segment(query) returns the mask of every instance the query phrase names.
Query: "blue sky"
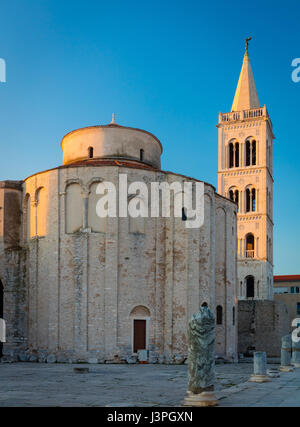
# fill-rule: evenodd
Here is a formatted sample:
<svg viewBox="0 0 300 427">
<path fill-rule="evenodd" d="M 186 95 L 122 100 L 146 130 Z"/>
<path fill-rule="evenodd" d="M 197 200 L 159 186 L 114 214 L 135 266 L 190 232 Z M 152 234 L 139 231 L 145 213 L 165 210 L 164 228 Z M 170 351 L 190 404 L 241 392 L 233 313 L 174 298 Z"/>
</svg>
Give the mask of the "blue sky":
<svg viewBox="0 0 300 427">
<path fill-rule="evenodd" d="M 114 110 L 119 124 L 142 128 L 154 133 L 162 142 L 164 149 L 162 161 L 163 169 L 195 177 L 217 185 L 217 128 L 218 112 L 230 111 L 244 52 L 244 38 L 251 34 L 250 57 L 261 105 L 266 104 L 273 122 L 276 139 L 274 143 L 274 213 L 275 219 L 274 248 L 275 274 L 300 274 L 300 258 L 299 254 L 300 166 L 299 110 L 300 84 L 291 80 L 291 61 L 300 56 L 300 35 L 299 31 L 300 5 L 298 0 L 282 1 L 221 1 L 205 2 L 190 0 L 152 0 L 148 2 L 131 0 L 98 1 L 56 0 L 2 0 L 0 12 L 0 58 L 4 58 L 7 64 L 7 82 L 0 85 L 0 179 L 22 179 L 35 172 L 62 164 L 61 139 L 69 131 L 83 126 L 109 123 Z"/>
</svg>

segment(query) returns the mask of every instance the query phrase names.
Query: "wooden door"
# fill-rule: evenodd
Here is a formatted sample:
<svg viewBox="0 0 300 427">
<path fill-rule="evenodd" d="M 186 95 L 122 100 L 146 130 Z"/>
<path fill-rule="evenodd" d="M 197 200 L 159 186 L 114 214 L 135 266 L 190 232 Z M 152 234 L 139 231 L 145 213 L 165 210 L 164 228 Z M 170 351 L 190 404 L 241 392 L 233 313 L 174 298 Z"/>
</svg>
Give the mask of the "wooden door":
<svg viewBox="0 0 300 427">
<path fill-rule="evenodd" d="M 146 349 L 146 320 L 144 320 L 134 319 L 134 341 L 133 345 L 134 349 L 134 353 L 137 353 L 138 350 L 142 350 Z"/>
</svg>

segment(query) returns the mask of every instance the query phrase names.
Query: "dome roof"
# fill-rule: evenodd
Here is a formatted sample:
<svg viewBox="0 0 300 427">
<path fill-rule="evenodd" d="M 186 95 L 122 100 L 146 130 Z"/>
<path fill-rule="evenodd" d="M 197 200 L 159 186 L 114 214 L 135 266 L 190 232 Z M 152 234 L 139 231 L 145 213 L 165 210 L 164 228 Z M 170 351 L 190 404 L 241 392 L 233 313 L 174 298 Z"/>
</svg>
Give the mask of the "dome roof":
<svg viewBox="0 0 300 427">
<path fill-rule="evenodd" d="M 73 131 L 64 136 L 61 143 L 61 147 L 63 151 L 63 165 L 68 164 L 83 160 L 104 158 L 109 159 L 123 159 L 136 161 L 144 163 L 160 169 L 160 157 L 163 150 L 160 141 L 152 134 L 144 130 L 128 127 L 120 126 L 113 121 L 112 123 L 105 125 L 92 126 L 79 129 Z"/>
</svg>

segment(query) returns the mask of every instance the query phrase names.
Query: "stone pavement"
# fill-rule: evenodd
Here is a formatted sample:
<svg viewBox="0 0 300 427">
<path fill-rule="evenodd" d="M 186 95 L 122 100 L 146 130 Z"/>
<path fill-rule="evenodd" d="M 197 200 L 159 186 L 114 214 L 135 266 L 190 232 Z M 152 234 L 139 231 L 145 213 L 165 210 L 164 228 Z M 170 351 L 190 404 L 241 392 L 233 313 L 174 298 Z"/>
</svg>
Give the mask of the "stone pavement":
<svg viewBox="0 0 300 427">
<path fill-rule="evenodd" d="M 260 384 L 247 382 L 230 388 L 229 389 L 218 392 L 217 395 L 221 407 L 300 407 L 300 368 L 294 370 L 294 372 L 286 373 L 281 372 L 279 378 L 270 378 L 270 382 Z"/>
<path fill-rule="evenodd" d="M 85 365 L 26 363 L 0 364 L 0 407 L 9 406 L 151 406 L 178 406 L 185 396 L 187 387 L 187 365 L 181 365 Z M 252 363 L 241 363 L 239 364 L 222 364 L 216 366 L 217 377 L 216 388 L 217 394 L 220 400 L 220 406 L 300 406 L 300 369 L 292 373 L 281 373 L 281 377 L 272 379 L 270 383 L 262 384 L 255 384 L 246 382 L 252 373 L 253 367 Z M 73 372 L 73 367 L 88 367 L 91 371 L 87 374 L 77 374 Z M 269 368 L 275 365 L 268 365 Z"/>
</svg>

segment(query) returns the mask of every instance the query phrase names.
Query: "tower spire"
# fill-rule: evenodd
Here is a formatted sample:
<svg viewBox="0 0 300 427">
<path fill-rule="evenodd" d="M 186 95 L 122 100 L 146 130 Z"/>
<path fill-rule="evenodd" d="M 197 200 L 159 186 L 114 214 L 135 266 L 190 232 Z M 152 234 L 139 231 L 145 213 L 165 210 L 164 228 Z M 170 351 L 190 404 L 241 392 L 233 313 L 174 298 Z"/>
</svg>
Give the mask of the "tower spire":
<svg viewBox="0 0 300 427">
<path fill-rule="evenodd" d="M 245 53 L 244 57 L 241 71 L 235 95 L 231 111 L 238 111 L 251 109 L 256 108 L 260 108 L 260 105 L 255 84 L 251 66 L 248 51 L 248 46 L 251 36 L 244 40 L 246 44 L 245 49 Z"/>
</svg>

